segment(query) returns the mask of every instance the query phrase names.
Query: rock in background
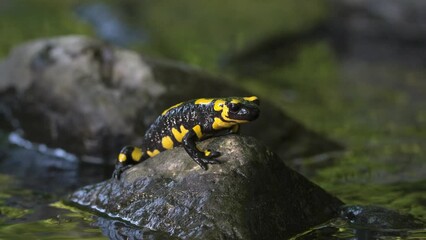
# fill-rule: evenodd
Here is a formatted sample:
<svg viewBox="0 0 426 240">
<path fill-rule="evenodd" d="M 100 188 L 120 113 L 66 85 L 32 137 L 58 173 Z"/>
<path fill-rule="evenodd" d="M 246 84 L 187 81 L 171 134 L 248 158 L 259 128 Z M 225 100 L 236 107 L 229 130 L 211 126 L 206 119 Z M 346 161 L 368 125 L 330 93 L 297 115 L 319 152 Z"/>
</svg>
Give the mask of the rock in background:
<svg viewBox="0 0 426 240">
<path fill-rule="evenodd" d="M 7 59 L 0 64 L 0 114 L 3 115 L 0 125 L 10 130 L 19 129 L 23 131 L 24 137 L 32 141 L 46 144 L 51 147 L 60 147 L 81 157 L 84 161 L 99 163 L 104 160 L 113 161 L 117 152 L 123 145 L 138 144 L 146 129 L 164 109 L 178 102 L 199 97 L 248 96 L 252 94 L 234 86 L 220 77 L 212 76 L 182 64 L 160 61 L 140 56 L 133 52 L 111 47 L 92 39 L 79 36 L 68 36 L 34 41 L 15 48 Z M 255 123 L 244 126 L 243 133 L 260 139 L 284 159 L 288 159 L 340 149 L 339 145 L 307 129 L 286 115 L 271 103 L 263 102 L 261 117 Z"/>
</svg>

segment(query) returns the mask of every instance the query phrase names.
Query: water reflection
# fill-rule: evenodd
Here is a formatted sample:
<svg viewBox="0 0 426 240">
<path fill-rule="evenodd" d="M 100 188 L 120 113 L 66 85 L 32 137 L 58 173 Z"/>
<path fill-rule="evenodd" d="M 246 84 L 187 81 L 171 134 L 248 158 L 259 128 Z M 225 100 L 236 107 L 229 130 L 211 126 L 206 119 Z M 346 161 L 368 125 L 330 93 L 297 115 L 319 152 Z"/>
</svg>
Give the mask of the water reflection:
<svg viewBox="0 0 426 240">
<path fill-rule="evenodd" d="M 142 32 L 141 27 L 133 28 L 124 21 L 119 17 L 119 13 L 109 5 L 101 2 L 96 2 L 94 3 L 82 4 L 77 7 L 75 11 L 80 18 L 92 25 L 98 37 L 102 39 L 111 44 L 124 47 L 129 46 L 136 43 L 140 44 L 146 41 L 147 37 L 146 33 Z"/>
</svg>

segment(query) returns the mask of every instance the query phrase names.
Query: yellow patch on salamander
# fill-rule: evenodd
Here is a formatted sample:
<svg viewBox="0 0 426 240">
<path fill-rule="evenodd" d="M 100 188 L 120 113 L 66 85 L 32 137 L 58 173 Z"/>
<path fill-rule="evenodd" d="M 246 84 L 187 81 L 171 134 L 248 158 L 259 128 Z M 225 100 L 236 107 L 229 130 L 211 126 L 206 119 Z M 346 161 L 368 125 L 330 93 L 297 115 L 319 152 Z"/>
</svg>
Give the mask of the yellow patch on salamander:
<svg viewBox="0 0 426 240">
<path fill-rule="evenodd" d="M 229 118 L 228 112 L 229 114 L 229 109 L 227 105 L 225 103 L 222 108 L 221 116 L 223 120 L 232 122 L 237 123 L 244 123 L 249 122 L 246 120 L 241 120 Z M 239 102 L 241 101 L 235 99 L 231 100 L 231 103 L 238 104 L 236 103 L 241 103 Z"/>
<path fill-rule="evenodd" d="M 120 153 L 118 157 L 118 161 L 121 163 L 125 162 L 127 159 L 126 155 L 124 153 Z"/>
<path fill-rule="evenodd" d="M 153 157 L 159 154 L 161 152 L 157 149 L 156 149 L 152 151 L 147 150 L 147 154 L 151 157 Z"/>
<path fill-rule="evenodd" d="M 216 117 L 215 116 L 214 121 L 212 125 L 213 129 L 217 130 L 220 129 L 229 128 L 236 124 L 232 122 L 225 122 L 221 119 Z"/>
<path fill-rule="evenodd" d="M 223 119 L 227 121 L 233 120 L 228 117 L 229 109 L 227 105 L 224 105 L 222 110 L 221 115 L 222 119 Z"/>
<path fill-rule="evenodd" d="M 205 150 L 204 153 L 206 157 L 210 156 L 211 155 L 211 151 L 207 150 Z"/>
<path fill-rule="evenodd" d="M 223 120 L 235 123 L 246 123 L 249 121 L 247 120 L 243 120 L 233 119 L 228 117 L 228 112 L 229 110 L 227 106 L 224 106 L 224 110 L 222 111 L 221 116 Z M 230 126 L 232 126 L 231 124 Z"/>
<path fill-rule="evenodd" d="M 258 100 L 258 97 L 256 96 L 253 96 L 249 97 L 245 97 L 243 98 L 244 100 L 252 102 Z"/>
<path fill-rule="evenodd" d="M 209 104 L 214 100 L 212 99 L 201 98 L 194 101 L 196 102 L 193 103 L 198 104 L 205 104 L 203 105 Z"/>
<path fill-rule="evenodd" d="M 175 128 L 172 128 L 172 133 L 177 142 L 182 142 L 183 137 L 188 133 L 188 131 L 182 124 L 180 127 L 180 131 Z"/>
<path fill-rule="evenodd" d="M 163 115 L 168 114 L 166 113 L 170 111 L 170 110 L 175 108 L 183 104 L 183 102 L 176 104 L 163 111 L 162 114 Z"/>
<path fill-rule="evenodd" d="M 218 100 L 216 100 L 214 104 L 214 110 L 217 111 L 222 111 L 224 104 L 225 106 L 225 101 L 220 99 Z"/>
<path fill-rule="evenodd" d="M 193 127 L 193 129 L 196 134 L 199 140 L 200 139 L 201 139 L 203 135 L 201 131 L 201 126 L 199 125 L 197 125 Z"/>
<path fill-rule="evenodd" d="M 175 146 L 174 145 L 173 141 L 170 136 L 166 136 L 164 137 L 163 137 L 161 142 L 163 147 L 163 148 L 167 149 L 171 149 Z"/>
<path fill-rule="evenodd" d="M 143 155 L 142 149 L 141 149 L 137 147 L 135 147 L 131 154 L 132 159 L 135 161 L 140 161 L 140 160 Z"/>
</svg>

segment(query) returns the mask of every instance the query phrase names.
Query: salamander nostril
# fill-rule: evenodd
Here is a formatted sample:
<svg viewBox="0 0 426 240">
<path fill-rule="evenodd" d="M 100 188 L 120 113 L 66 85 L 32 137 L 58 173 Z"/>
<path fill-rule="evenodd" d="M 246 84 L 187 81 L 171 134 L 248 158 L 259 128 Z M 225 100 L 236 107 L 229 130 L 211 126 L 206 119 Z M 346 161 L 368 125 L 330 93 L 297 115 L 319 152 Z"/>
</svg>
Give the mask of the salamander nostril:
<svg viewBox="0 0 426 240">
<path fill-rule="evenodd" d="M 241 105 L 239 104 L 230 103 L 229 102 L 228 107 L 230 110 L 230 111 L 234 112 L 238 112 L 241 108 Z"/>
</svg>

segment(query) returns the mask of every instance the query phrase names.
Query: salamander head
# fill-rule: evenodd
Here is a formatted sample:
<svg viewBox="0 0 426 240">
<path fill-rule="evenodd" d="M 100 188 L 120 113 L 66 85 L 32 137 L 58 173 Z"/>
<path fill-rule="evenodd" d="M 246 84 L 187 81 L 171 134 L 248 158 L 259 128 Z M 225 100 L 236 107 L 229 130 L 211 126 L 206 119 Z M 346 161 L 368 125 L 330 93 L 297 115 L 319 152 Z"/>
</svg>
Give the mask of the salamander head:
<svg viewBox="0 0 426 240">
<path fill-rule="evenodd" d="M 237 124 L 252 121 L 258 118 L 260 112 L 259 107 L 259 99 L 255 96 L 250 97 L 235 97 L 220 99 L 216 100 L 214 104 L 214 110 L 220 113 L 220 118 L 225 121 Z"/>
</svg>

